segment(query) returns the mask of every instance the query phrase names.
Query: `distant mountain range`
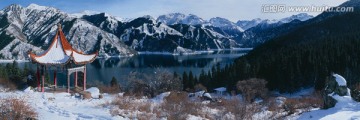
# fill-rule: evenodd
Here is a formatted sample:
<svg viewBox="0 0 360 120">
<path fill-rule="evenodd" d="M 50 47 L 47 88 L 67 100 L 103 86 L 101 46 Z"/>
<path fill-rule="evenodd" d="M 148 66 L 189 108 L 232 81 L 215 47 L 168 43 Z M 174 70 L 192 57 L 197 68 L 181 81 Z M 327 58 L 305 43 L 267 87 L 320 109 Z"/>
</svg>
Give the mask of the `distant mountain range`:
<svg viewBox="0 0 360 120">
<path fill-rule="evenodd" d="M 279 28 L 287 24 L 296 24 L 296 21 L 305 21 L 313 17 L 306 14 L 295 15 L 279 20 L 280 21 L 255 19 L 250 21 L 239 21 L 235 23 L 223 18 L 217 17 L 206 20 L 191 14 L 187 15 L 179 13 L 173 13 L 160 16 L 156 19 L 150 16 L 145 16 L 132 19 L 124 19 L 104 13 L 89 11 L 85 11 L 81 13 L 69 14 L 61 11 L 55 8 L 31 4 L 27 7 L 23 7 L 19 5 L 14 4 L 5 8 L 0 11 L 0 59 L 27 59 L 27 51 L 31 50 L 40 53 L 48 47 L 55 33 L 57 23 L 62 23 L 64 32 L 67 38 L 74 48 L 87 53 L 99 51 L 101 57 L 118 56 L 128 56 L 136 54 L 138 52 L 161 52 L 173 54 L 184 54 L 191 53 L 195 51 L 204 51 L 214 49 L 228 49 L 244 47 L 254 47 L 276 36 L 281 34 L 281 30 L 275 35 L 269 32 L 270 29 Z"/>
</svg>

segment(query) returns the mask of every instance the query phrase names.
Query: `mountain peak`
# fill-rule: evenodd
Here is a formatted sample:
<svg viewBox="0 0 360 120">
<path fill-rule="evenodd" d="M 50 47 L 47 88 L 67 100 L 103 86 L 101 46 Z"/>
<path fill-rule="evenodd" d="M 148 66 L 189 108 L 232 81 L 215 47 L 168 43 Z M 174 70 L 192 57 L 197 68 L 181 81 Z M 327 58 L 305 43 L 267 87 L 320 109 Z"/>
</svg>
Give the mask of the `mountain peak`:
<svg viewBox="0 0 360 120">
<path fill-rule="evenodd" d="M 20 5 L 16 4 L 12 4 L 10 5 L 4 9 L 2 9 L 6 12 L 10 11 L 14 11 L 24 8 Z"/>
<path fill-rule="evenodd" d="M 293 15 L 289 17 L 281 19 L 280 21 L 279 19 L 279 22 L 288 23 L 294 20 L 296 20 L 305 21 L 314 17 L 315 16 L 310 15 L 306 13 L 298 13 L 300 14 Z"/>
<path fill-rule="evenodd" d="M 49 8 L 49 7 L 37 5 L 37 4 L 32 3 L 30 4 L 25 8 L 30 9 L 43 10 L 45 10 Z"/>
<path fill-rule="evenodd" d="M 206 21 L 199 17 L 193 14 L 190 14 L 186 15 L 182 13 L 170 13 L 165 15 L 161 15 L 157 18 L 157 22 L 161 22 L 166 24 L 169 25 L 180 24 L 184 24 L 195 25 L 202 24 L 206 23 Z"/>
<path fill-rule="evenodd" d="M 219 17 L 214 17 L 216 18 L 211 18 L 209 21 L 209 22 L 212 26 L 221 28 L 225 29 L 234 30 L 234 29 L 240 31 L 240 32 L 244 31 L 243 29 L 234 23 L 229 20 L 225 18 Z"/>
</svg>

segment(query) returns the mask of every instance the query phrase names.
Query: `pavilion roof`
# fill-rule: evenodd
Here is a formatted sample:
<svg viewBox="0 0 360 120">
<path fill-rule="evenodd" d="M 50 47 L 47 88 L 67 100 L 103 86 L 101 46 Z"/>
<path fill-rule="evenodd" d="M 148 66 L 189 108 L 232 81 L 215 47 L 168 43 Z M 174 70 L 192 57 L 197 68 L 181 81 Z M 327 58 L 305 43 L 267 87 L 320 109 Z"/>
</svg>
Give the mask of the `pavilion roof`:
<svg viewBox="0 0 360 120">
<path fill-rule="evenodd" d="M 48 49 L 42 53 L 38 55 L 35 54 L 29 51 L 29 55 L 31 60 L 40 64 L 49 65 L 62 65 L 66 64 L 71 61 L 72 61 L 76 64 L 80 65 L 90 63 L 97 57 L 98 53 L 99 52 L 96 52 L 92 54 L 85 54 L 74 49 L 72 47 L 69 43 L 65 37 L 65 36 L 61 29 L 60 24 L 54 38 Z"/>
</svg>

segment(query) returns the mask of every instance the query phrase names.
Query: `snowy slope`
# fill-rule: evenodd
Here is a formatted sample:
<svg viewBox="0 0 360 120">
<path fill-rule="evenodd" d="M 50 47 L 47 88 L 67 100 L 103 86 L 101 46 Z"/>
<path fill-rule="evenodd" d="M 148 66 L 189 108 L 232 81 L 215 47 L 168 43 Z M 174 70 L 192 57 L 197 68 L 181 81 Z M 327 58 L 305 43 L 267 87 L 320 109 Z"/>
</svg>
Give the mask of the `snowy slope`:
<svg viewBox="0 0 360 120">
<path fill-rule="evenodd" d="M 159 22 L 160 22 L 164 23 L 168 25 L 181 24 L 194 25 L 198 25 L 205 24 L 206 22 L 206 21 L 199 17 L 195 15 L 191 14 L 187 15 L 179 13 L 169 13 L 171 14 L 161 15 L 159 16 L 156 21 Z"/>
<path fill-rule="evenodd" d="M 343 96 L 343 97 L 336 95 L 337 96 L 332 96 L 338 101 L 335 106 L 335 107 L 327 109 L 328 110 L 315 110 L 305 113 L 304 113 L 297 119 L 302 120 L 355 120 L 360 119 L 360 104 L 352 99 L 351 96 Z"/>
<path fill-rule="evenodd" d="M 123 119 L 118 116 L 113 117 L 110 115 L 109 108 L 104 108 L 99 105 L 112 101 L 113 96 L 109 95 L 104 95 L 104 99 L 98 99 L 82 100 L 73 96 L 68 93 L 45 93 L 28 91 L 26 92 L 18 91 L 16 92 L 1 92 L 0 95 L 1 98 L 7 98 L 14 97 L 23 99 L 29 103 L 35 109 L 38 114 L 40 120 L 70 120 L 80 119 L 95 120 L 104 120 L 119 119 Z"/>
<path fill-rule="evenodd" d="M 209 24 L 215 27 L 217 27 L 221 28 L 225 30 L 237 30 L 241 32 L 242 32 L 245 30 L 243 29 L 234 23 L 229 20 L 228 20 L 224 18 L 218 17 L 214 17 L 216 18 L 212 18 L 209 20 Z"/>
<path fill-rule="evenodd" d="M 296 20 L 305 21 L 310 19 L 314 17 L 315 16 L 310 15 L 306 13 L 302 13 L 294 15 L 293 15 L 289 17 L 284 18 L 277 20 L 262 19 L 258 18 L 251 20 L 240 20 L 236 22 L 236 26 L 237 25 L 245 30 L 246 30 L 250 28 L 254 27 L 261 24 L 268 24 L 266 25 L 273 24 L 281 24 L 288 23 L 294 20 Z"/>
<path fill-rule="evenodd" d="M 8 22 L 8 25 L 0 26 L 5 28 L 0 28 L 0 32 L 5 31 L 8 36 L 14 40 L 18 40 L 14 42 L 8 41 L 7 45 L 0 48 L 4 59 L 17 59 L 15 58 L 24 59 L 27 57 L 26 52 L 30 50 L 30 47 L 23 47 L 31 45 L 38 47 L 36 49 L 40 48 L 43 49 L 47 49 L 53 38 L 57 29 L 57 24 L 62 23 L 64 32 L 67 38 L 72 45 L 77 49 L 83 51 L 87 53 L 98 51 L 100 52 L 100 55 L 107 56 L 126 56 L 131 55 L 136 53 L 135 51 L 128 47 L 122 42 L 116 36 L 111 33 L 102 30 L 102 29 L 95 26 L 82 19 L 75 15 L 71 15 L 52 7 L 40 6 L 35 4 L 31 4 L 27 7 L 23 7 L 19 5 L 14 4 L 7 7 L 1 11 L 0 17 L 3 21 Z M 109 21 L 114 22 L 118 22 L 114 17 L 109 17 Z M 2 48 L 6 46 L 11 46 L 3 50 Z M 86 12 L 83 14 L 93 14 L 90 12 Z M 118 27 L 116 26 L 108 26 L 111 28 Z M 22 41 L 21 44 L 18 44 L 19 40 Z M 18 47 L 15 45 L 22 45 Z M 30 45 L 23 45 L 28 44 Z"/>
<path fill-rule="evenodd" d="M 1 51 L 0 49 L 0 54 L 2 57 L 2 59 L 8 59 L 25 60 L 27 57 L 27 51 L 24 50 L 31 50 L 31 51 L 39 53 L 43 51 L 43 50 L 37 47 L 30 44 L 24 42 L 18 39 L 15 39 L 4 48 Z"/>
</svg>

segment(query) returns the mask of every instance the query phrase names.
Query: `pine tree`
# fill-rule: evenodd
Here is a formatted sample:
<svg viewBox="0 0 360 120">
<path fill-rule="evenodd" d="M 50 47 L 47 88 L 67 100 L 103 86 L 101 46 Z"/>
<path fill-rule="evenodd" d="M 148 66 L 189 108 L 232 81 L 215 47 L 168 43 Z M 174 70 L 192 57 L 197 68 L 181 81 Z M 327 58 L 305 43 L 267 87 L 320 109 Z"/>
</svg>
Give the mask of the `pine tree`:
<svg viewBox="0 0 360 120">
<path fill-rule="evenodd" d="M 188 81 L 189 78 L 186 72 L 184 70 L 182 78 L 183 82 L 182 80 L 183 84 L 183 90 L 185 90 L 190 87 L 188 86 L 189 84 L 189 79 Z"/>
<path fill-rule="evenodd" d="M 196 81 L 194 80 L 196 80 L 191 70 L 189 73 L 189 75 L 188 82 L 189 80 L 188 87 L 192 89 L 193 89 L 195 85 Z"/>
<path fill-rule="evenodd" d="M 110 86 L 113 87 L 118 87 L 119 85 L 117 79 L 113 76 L 110 82 Z"/>
</svg>

